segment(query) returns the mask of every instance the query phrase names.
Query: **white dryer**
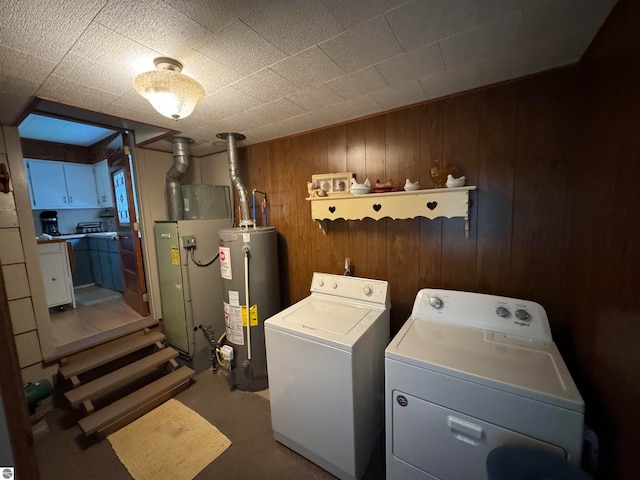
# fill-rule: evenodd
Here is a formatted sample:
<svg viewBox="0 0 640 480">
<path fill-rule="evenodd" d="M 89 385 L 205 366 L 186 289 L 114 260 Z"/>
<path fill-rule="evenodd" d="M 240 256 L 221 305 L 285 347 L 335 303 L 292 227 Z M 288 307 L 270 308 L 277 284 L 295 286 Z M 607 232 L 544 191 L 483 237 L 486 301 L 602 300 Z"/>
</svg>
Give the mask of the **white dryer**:
<svg viewBox="0 0 640 480">
<path fill-rule="evenodd" d="M 384 281 L 337 275 L 314 273 L 311 285 L 311 295 L 265 321 L 265 334 L 272 426 L 275 439 L 292 449 L 341 479 L 359 479 L 364 472 L 376 443 L 382 436 L 384 425 L 384 350 L 389 340 L 389 285 Z"/>
<path fill-rule="evenodd" d="M 385 350 L 386 458 L 388 480 L 449 480 L 486 479 L 486 458 L 491 450 L 502 445 L 520 445 L 535 446 L 561 455 L 575 465 L 579 465 L 581 455 L 584 403 L 552 338 L 546 313 L 541 305 L 530 301 L 459 291 L 422 289 L 416 297 L 411 316 Z"/>
</svg>

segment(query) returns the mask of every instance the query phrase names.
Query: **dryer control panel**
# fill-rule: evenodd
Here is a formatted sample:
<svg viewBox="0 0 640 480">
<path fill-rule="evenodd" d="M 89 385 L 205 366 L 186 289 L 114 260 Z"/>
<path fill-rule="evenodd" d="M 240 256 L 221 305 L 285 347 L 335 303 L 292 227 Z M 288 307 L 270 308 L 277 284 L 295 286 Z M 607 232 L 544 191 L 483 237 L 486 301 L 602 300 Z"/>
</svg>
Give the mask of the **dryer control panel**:
<svg viewBox="0 0 640 480">
<path fill-rule="evenodd" d="M 368 279 L 364 278 L 314 272 L 310 290 L 312 294 L 317 293 L 325 294 L 353 300 L 376 304 L 384 307 L 388 306 L 389 300 L 389 291 L 388 282 L 380 280 Z"/>
<path fill-rule="evenodd" d="M 477 293 L 437 289 L 422 289 L 416 297 L 412 313 L 415 318 L 477 328 L 494 332 L 541 341 L 552 341 L 551 333 L 546 312 L 540 304 L 532 301 Z"/>
</svg>

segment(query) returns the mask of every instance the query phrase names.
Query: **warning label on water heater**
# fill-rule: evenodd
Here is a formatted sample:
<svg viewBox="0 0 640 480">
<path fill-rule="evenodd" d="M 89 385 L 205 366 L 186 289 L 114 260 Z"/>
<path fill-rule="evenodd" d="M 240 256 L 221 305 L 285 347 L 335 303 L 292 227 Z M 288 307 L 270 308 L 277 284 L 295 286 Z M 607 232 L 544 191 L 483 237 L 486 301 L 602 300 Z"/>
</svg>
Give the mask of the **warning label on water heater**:
<svg viewBox="0 0 640 480">
<path fill-rule="evenodd" d="M 219 247 L 219 255 L 221 274 L 222 278 L 232 280 L 231 257 L 230 252 L 230 248 L 226 247 Z"/>
<path fill-rule="evenodd" d="M 228 302 L 224 302 L 224 312 L 226 332 L 226 336 L 228 341 L 237 345 L 244 345 L 244 340 L 241 308 L 238 306 L 230 306 Z"/>
</svg>

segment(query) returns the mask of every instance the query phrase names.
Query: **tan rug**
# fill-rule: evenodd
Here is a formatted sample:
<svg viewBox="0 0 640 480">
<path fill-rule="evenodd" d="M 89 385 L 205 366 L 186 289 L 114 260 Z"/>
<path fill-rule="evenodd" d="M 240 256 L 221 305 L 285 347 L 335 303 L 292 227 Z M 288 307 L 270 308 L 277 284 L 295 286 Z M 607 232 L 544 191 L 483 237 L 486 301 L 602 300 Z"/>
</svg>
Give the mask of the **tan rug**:
<svg viewBox="0 0 640 480">
<path fill-rule="evenodd" d="M 118 457 L 135 480 L 145 480 L 170 479 L 175 480 L 191 480 L 230 446 L 231 442 L 228 438 L 201 416 L 177 400 L 171 399 L 138 419 L 107 437 Z"/>
</svg>

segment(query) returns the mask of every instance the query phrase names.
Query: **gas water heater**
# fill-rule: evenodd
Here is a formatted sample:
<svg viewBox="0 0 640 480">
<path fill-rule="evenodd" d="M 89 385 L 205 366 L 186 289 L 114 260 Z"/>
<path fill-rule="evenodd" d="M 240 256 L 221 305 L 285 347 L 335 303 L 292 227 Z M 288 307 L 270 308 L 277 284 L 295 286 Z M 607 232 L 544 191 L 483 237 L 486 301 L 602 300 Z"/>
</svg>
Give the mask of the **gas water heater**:
<svg viewBox="0 0 640 480">
<path fill-rule="evenodd" d="M 274 227 L 225 228 L 220 231 L 219 259 L 223 286 L 223 299 L 226 330 L 226 343 L 233 348 L 233 358 L 230 366 L 228 379 L 230 387 L 246 391 L 259 391 L 268 387 L 265 341 L 264 336 L 264 321 L 280 311 L 280 300 L 277 247 L 277 233 Z"/>
</svg>

